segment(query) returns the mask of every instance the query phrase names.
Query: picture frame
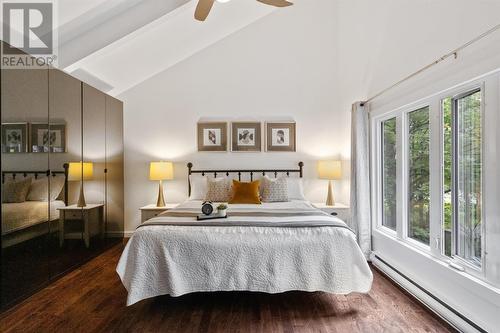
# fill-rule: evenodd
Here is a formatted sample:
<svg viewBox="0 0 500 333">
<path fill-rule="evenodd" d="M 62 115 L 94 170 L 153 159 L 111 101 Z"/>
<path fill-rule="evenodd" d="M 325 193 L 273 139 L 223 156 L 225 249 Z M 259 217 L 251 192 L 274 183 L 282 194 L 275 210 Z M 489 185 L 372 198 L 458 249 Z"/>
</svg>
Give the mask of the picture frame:
<svg viewBox="0 0 500 333">
<path fill-rule="evenodd" d="M 266 122 L 266 151 L 273 152 L 296 152 L 296 122 Z"/>
<path fill-rule="evenodd" d="M 11 123 L 2 123 L 1 126 L 1 147 L 2 153 L 28 153 L 28 122 L 13 122 Z"/>
<path fill-rule="evenodd" d="M 236 152 L 261 152 L 262 148 L 262 143 L 261 122 L 231 122 L 231 151 Z"/>
<path fill-rule="evenodd" d="M 50 123 L 50 134 L 49 131 L 49 123 L 30 123 L 30 151 L 33 153 L 45 153 L 49 152 L 54 153 L 66 153 L 66 124 L 62 123 Z"/>
<path fill-rule="evenodd" d="M 223 152 L 227 151 L 227 140 L 227 127 L 228 127 L 226 122 L 198 122 L 197 127 L 197 132 L 198 152 Z"/>
</svg>

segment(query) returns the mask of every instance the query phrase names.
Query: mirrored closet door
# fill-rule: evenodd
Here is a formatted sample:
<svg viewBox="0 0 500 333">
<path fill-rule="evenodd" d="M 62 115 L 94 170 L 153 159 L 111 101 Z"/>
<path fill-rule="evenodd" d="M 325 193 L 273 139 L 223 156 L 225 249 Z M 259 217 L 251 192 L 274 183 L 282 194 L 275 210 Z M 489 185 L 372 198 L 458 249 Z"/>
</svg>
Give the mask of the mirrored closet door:
<svg viewBox="0 0 500 333">
<path fill-rule="evenodd" d="M 56 68 L 39 69 L 2 69 L 1 89 L 2 151 L 2 195 L 0 305 L 2 310 L 6 309 L 52 281 L 99 254 L 123 238 L 123 107 L 122 102 Z"/>
<path fill-rule="evenodd" d="M 47 246 L 50 237 L 51 227 L 48 172 L 49 168 L 49 141 L 46 135 L 48 130 L 38 132 L 35 128 L 43 128 L 43 124 L 47 125 L 49 120 L 48 105 L 48 87 L 49 73 L 48 69 L 1 69 L 1 100 L 2 146 L 1 160 L 2 170 L 1 266 L 1 303 L 3 307 L 23 295 L 31 292 L 49 281 L 50 273 Z"/>
</svg>

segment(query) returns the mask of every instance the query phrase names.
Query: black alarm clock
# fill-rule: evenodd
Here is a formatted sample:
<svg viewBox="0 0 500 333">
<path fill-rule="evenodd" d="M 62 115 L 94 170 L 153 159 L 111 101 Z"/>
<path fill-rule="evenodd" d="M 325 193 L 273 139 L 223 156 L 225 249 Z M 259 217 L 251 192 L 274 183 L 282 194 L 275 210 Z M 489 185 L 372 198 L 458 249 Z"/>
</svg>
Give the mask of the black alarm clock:
<svg viewBox="0 0 500 333">
<path fill-rule="evenodd" d="M 203 214 L 207 215 L 208 216 L 212 214 L 214 209 L 212 202 L 208 201 L 206 201 L 202 203 L 202 207 L 201 209 Z"/>
</svg>

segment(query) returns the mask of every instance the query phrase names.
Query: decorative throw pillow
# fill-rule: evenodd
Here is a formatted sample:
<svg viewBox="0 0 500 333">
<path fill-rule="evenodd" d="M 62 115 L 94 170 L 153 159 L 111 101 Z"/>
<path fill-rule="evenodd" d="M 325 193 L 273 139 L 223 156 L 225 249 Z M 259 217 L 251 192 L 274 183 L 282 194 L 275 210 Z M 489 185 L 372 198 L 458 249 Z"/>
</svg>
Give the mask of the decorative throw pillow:
<svg viewBox="0 0 500 333">
<path fill-rule="evenodd" d="M 207 191 L 205 201 L 218 202 L 228 202 L 231 197 L 231 184 L 228 178 L 207 178 Z"/>
<path fill-rule="evenodd" d="M 262 202 L 285 202 L 289 201 L 288 196 L 288 183 L 286 177 L 281 177 L 274 179 L 272 179 L 267 176 L 262 178 Z"/>
<path fill-rule="evenodd" d="M 233 180 L 233 196 L 229 203 L 232 204 L 261 204 L 259 190 L 260 180 L 249 182 L 240 182 L 236 180 Z"/>
<path fill-rule="evenodd" d="M 30 176 L 30 178 L 26 178 L 20 181 L 9 181 L 4 184 L 3 183 L 2 203 L 18 203 L 25 202 L 27 195 L 29 191 L 32 180 Z"/>
<path fill-rule="evenodd" d="M 306 199 L 303 192 L 303 187 L 302 178 L 287 177 L 288 195 L 289 200 L 306 200 Z"/>
</svg>

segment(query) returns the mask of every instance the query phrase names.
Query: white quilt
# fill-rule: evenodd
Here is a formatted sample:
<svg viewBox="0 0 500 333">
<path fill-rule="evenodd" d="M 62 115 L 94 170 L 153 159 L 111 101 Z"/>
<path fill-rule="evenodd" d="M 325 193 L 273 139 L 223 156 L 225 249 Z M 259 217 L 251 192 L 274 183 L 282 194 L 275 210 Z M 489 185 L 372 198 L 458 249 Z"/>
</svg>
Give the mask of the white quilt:
<svg viewBox="0 0 500 333">
<path fill-rule="evenodd" d="M 206 291 L 254 291 L 270 293 L 278 293 L 291 290 L 312 291 L 322 291 L 340 294 L 346 294 L 352 292 L 369 292 L 372 282 L 372 274 L 351 230 L 341 227 L 305 227 L 217 226 L 150 225 L 138 228 L 126 246 L 117 267 L 117 271 L 128 293 L 127 305 L 131 305 L 143 299 L 163 295 L 179 296 L 187 293 Z M 255 205 L 259 210 L 314 209 L 310 203 L 301 201 L 295 201 L 284 203 L 268 203 L 261 205 Z M 202 206 L 200 201 L 188 201 L 180 206 L 179 210 Z M 243 209 L 250 205 L 229 205 L 228 215 L 232 210 Z M 168 218 L 156 217 L 157 222 Z M 274 223 L 278 217 L 269 217 Z"/>
</svg>

